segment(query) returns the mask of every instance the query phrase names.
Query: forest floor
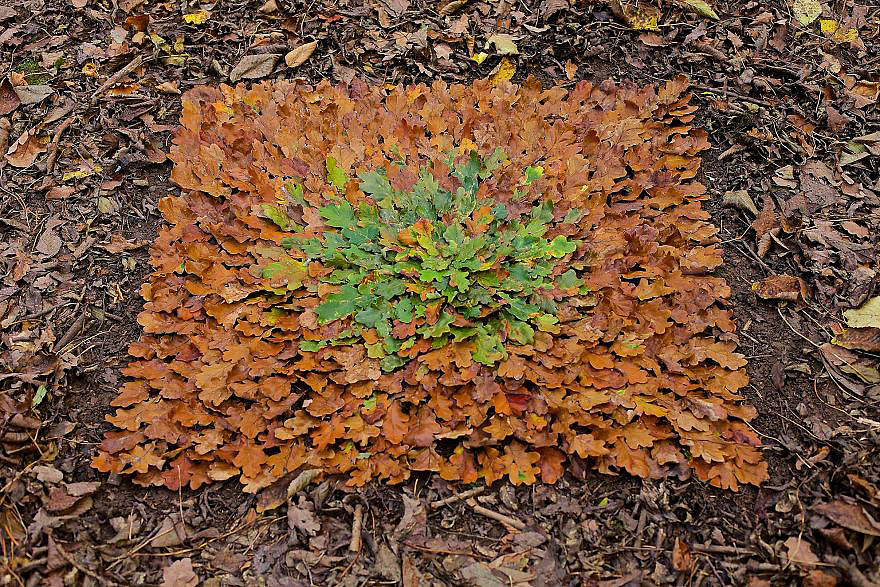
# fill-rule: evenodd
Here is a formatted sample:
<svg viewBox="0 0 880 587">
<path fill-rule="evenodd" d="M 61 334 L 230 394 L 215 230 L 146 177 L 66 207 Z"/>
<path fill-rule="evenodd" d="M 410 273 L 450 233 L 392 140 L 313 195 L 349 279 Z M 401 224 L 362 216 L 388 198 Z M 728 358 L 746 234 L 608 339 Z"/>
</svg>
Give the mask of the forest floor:
<svg viewBox="0 0 880 587">
<path fill-rule="evenodd" d="M 657 31 L 633 30 L 624 19 L 651 7 L 644 2 L 616 10 L 604 2 L 535 1 L 328 0 L 208 3 L 129 0 L 24 0 L 0 6 L 0 49 L 5 63 L 0 98 L 0 219 L 0 529 L 2 585 L 482 585 L 751 585 L 868 586 L 880 583 L 880 351 L 876 330 L 861 331 L 863 352 L 831 344 L 843 329 L 843 312 L 875 296 L 880 252 L 880 7 L 851 2 L 715 2 L 718 20 L 669 2 L 660 6 Z M 419 476 L 400 486 L 373 485 L 354 493 L 332 478 L 302 483 L 292 500 L 267 509 L 269 498 L 243 494 L 235 479 L 190 492 L 136 487 L 129 479 L 100 474 L 89 466 L 127 362 L 127 346 L 139 336 L 140 286 L 148 272 L 148 248 L 160 223 L 157 200 L 175 192 L 166 155 L 180 111 L 180 93 L 198 85 L 284 78 L 349 81 L 356 75 L 374 84 L 469 81 L 492 75 L 497 67 L 515 67 L 514 83 L 530 75 L 569 87 L 581 79 L 656 83 L 682 73 L 690 78 L 713 149 L 705 153 L 701 180 L 713 195 L 709 207 L 723 242 L 725 263 L 719 272 L 731 285 L 741 350 L 749 359 L 747 396 L 760 415 L 752 424 L 763 440 L 771 478 L 763 487 L 724 492 L 694 480 L 650 482 L 587 471 L 549 486 L 515 487 L 499 482 L 468 499 L 439 501 L 461 492 L 435 476 Z M 495 33 L 510 34 L 515 48 L 503 59 L 486 40 Z M 752 284 L 779 274 L 804 279 L 771 280 L 774 299 L 760 299 Z"/>
</svg>

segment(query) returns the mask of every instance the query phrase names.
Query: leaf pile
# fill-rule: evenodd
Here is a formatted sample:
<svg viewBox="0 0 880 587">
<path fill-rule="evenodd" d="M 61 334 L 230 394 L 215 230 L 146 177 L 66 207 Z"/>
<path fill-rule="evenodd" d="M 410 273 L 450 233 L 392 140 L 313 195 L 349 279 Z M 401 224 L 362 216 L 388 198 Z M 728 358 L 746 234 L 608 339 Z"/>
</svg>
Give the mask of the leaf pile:
<svg viewBox="0 0 880 587">
<path fill-rule="evenodd" d="M 538 83 L 411 86 L 386 92 L 355 81 L 350 86 L 275 84 L 196 89 L 185 95 L 182 126 L 172 146 L 173 178 L 185 191 L 159 204 L 167 222 L 152 249 L 154 272 L 141 291 L 147 302 L 139 320 L 146 334 L 129 349 L 135 360 L 108 421 L 120 429 L 108 433 L 92 463 L 100 470 L 134 474 L 139 484 L 193 487 L 238 475 L 251 492 L 304 465 L 347 474 L 353 486 L 377 478 L 400 483 L 414 471 L 435 471 L 448 480 L 492 482 L 506 475 L 513 484 L 556 481 L 570 464 L 653 478 L 691 475 L 723 488 L 764 481 L 768 472 L 748 423 L 756 414 L 737 392 L 748 383 L 726 300 L 731 292 L 723 280 L 707 274 L 722 262 L 715 231 L 701 207 L 706 189 L 694 180 L 708 135 L 689 126 L 695 112 L 683 78 L 654 89 L 581 82 L 571 91 Z"/>
</svg>

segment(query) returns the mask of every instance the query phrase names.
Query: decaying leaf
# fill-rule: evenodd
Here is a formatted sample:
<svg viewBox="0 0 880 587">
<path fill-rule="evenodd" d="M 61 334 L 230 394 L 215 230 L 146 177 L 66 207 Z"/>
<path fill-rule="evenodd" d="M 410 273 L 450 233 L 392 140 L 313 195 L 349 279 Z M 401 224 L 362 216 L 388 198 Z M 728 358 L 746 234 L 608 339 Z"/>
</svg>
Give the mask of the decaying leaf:
<svg viewBox="0 0 880 587">
<path fill-rule="evenodd" d="M 861 307 L 844 311 L 843 314 L 847 325 L 854 328 L 880 328 L 880 296 L 875 296 L 864 303 Z"/>
<path fill-rule="evenodd" d="M 10 147 L 6 155 L 6 160 L 12 165 L 16 167 L 23 168 L 28 167 L 34 163 L 39 155 L 48 150 L 49 136 L 39 134 L 36 126 L 24 132 Z"/>
<path fill-rule="evenodd" d="M 760 297 L 764 299 L 782 300 L 786 301 L 795 302 L 799 300 L 803 301 L 807 300 L 809 295 L 806 283 L 802 278 L 788 275 L 774 275 L 759 281 L 752 284 L 752 290 Z"/>
<path fill-rule="evenodd" d="M 516 71 L 516 66 L 514 62 L 505 57 L 501 61 L 498 66 L 494 71 L 491 77 L 492 83 L 494 85 L 511 80 Z"/>
<path fill-rule="evenodd" d="M 644 1 L 624 0 L 611 0 L 610 5 L 612 12 L 629 26 L 635 30 L 656 31 L 660 30 L 658 24 L 660 13 L 659 9 L 649 3 Z"/>
<path fill-rule="evenodd" d="M 863 508 L 857 504 L 849 503 L 839 500 L 835 500 L 828 503 L 815 506 L 812 509 L 839 525 L 862 534 L 880 537 L 880 523 L 865 512 Z"/>
<path fill-rule="evenodd" d="M 280 54 L 251 54 L 243 57 L 230 72 L 229 77 L 230 81 L 235 82 L 241 79 L 258 79 L 270 75 L 281 56 Z"/>
<path fill-rule="evenodd" d="M 821 13 L 822 9 L 821 3 L 817 0 L 793 0 L 793 4 L 792 6 L 795 17 L 802 26 L 807 26 L 816 20 Z"/>
<path fill-rule="evenodd" d="M 184 191 L 158 203 L 166 223 L 150 248 L 154 272 L 144 286 L 143 337 L 133 345 L 125 382 L 107 420 L 119 429 L 107 434 L 92 462 L 101 471 L 132 475 L 136 483 L 179 489 L 238 476 L 248 493 L 278 483 L 259 507 L 281 504 L 289 475 L 302 471 L 342 474 L 355 486 L 379 479 L 398 484 L 417 471 L 432 471 L 449 481 L 525 484 L 557 481 L 573 459 L 603 471 L 655 478 L 691 475 L 728 490 L 767 479 L 758 437 L 744 424 L 756 416 L 738 392 L 748 381 L 734 341 L 727 283 L 709 273 L 722 262 L 714 226 L 703 220 L 706 189 L 695 181 L 708 134 L 690 126 L 694 111 L 686 79 L 676 78 L 654 89 L 581 82 L 571 88 L 544 88 L 534 78 L 517 87 L 498 78 L 461 85 L 420 85 L 384 90 L 353 79 L 350 85 L 278 83 L 230 88 L 197 88 L 184 96 L 181 126 L 171 149 L 172 178 Z M 288 522 L 306 535 L 317 530 L 311 506 L 301 495 Z M 159 532 L 174 544 L 190 536 L 180 521 L 168 518 Z"/>
<path fill-rule="evenodd" d="M 486 46 L 494 44 L 496 51 L 498 55 L 515 55 L 519 53 L 518 49 L 511 34 L 501 33 L 495 33 L 488 38 Z"/>
<path fill-rule="evenodd" d="M 876 327 L 866 327 L 864 328 L 849 328 L 845 329 L 832 340 L 833 343 L 848 349 L 859 350 L 870 352 L 880 352 L 880 328 Z"/>
</svg>

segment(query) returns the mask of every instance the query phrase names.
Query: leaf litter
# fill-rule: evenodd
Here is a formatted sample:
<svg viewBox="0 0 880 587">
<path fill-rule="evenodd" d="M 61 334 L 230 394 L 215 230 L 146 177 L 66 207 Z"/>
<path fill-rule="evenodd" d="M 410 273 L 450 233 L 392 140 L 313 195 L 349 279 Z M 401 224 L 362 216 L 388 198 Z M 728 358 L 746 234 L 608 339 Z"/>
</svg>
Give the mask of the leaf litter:
<svg viewBox="0 0 880 587">
<path fill-rule="evenodd" d="M 3 483 L 15 506 L 2 511 L 10 570 L 33 583 L 96 576 L 127 585 L 137 575 L 158 584 L 172 559 L 190 556 L 198 577 L 240 581 L 243 565 L 267 579 L 381 577 L 369 549 L 349 553 L 352 519 L 360 499 L 364 538 L 391 536 L 408 499 L 442 500 L 460 491 L 442 481 L 417 478 L 397 489 L 366 488 L 353 496 L 319 477 L 304 489 L 323 527 L 315 537 L 288 536 L 286 519 L 270 523 L 248 508 L 233 485 L 160 498 L 119 479 L 93 477 L 86 465 L 106 407 L 118 386 L 147 263 L 146 248 L 115 252 L 96 246 L 117 233 L 132 241 L 154 240 L 158 198 L 174 193 L 162 155 L 179 114 L 179 97 L 161 88 L 228 83 L 228 74 L 245 54 L 284 54 L 317 40 L 316 51 L 294 71 L 279 59 L 269 77 L 303 76 L 311 82 L 360 76 L 379 86 L 386 80 L 467 82 L 488 77 L 508 57 L 517 81 L 534 73 L 552 80 L 636 79 L 642 84 L 688 72 L 702 107 L 697 124 L 708 129 L 711 143 L 702 179 L 716 204 L 725 191 L 749 190 L 761 214 L 709 205 L 727 261 L 718 269 L 731 285 L 739 340 L 753 385 L 743 391 L 760 411 L 752 425 L 762 436 L 774 479 L 760 494 L 747 491 L 735 499 L 672 478 L 654 486 L 604 480 L 576 467 L 552 487 L 519 488 L 504 497 L 495 489 L 430 510 L 424 534 L 382 547 L 385 574 L 395 552 L 404 585 L 466 575 L 487 581 L 516 576 L 508 559 L 520 557 L 536 577 L 575 573 L 600 580 L 675 582 L 673 547 L 682 542 L 693 555 L 693 571 L 729 585 L 745 573 L 757 586 L 762 580 L 843 583 L 878 579 L 870 538 L 809 508 L 840 499 L 879 519 L 869 491 L 880 483 L 876 468 L 877 388 L 859 378 L 877 368 L 869 328 L 846 326 L 842 312 L 876 297 L 876 175 L 878 82 L 870 61 L 878 52 L 872 8 L 826 4 L 807 26 L 797 21 L 788 2 L 730 6 L 707 3 L 725 19 L 717 23 L 678 4 L 657 4 L 660 33 L 626 32 L 608 6 L 545 1 L 526 5 L 443 2 L 426 11 L 327 3 L 260 10 L 262 3 L 197 10 L 122 0 L 114 19 L 101 3 L 58 4 L 39 14 L 54 36 L 34 38 L 24 6 L 0 8 L 12 82 L 3 82 L 0 152 L 35 126 L 48 147 L 26 168 L 5 164 L 0 201 L 3 258 L 7 272 L 0 287 L 4 400 Z M 140 546 L 170 513 L 183 511 L 197 554 L 172 555 L 179 547 Z M 805 279 L 809 301 L 756 300 L 749 286 L 767 276 L 785 274 Z M 516 521 L 552 523 L 548 541 L 523 554 L 514 539 L 501 543 L 484 538 Z M 94 495 L 55 515 L 40 506 L 53 484 L 103 481 Z M 813 569 L 785 565 L 786 541 L 793 536 L 808 544 L 822 565 Z M 480 63 L 469 59 L 496 32 L 513 36 L 519 55 L 498 55 L 491 44 Z M 53 258 L 33 248 L 53 215 L 64 222 L 51 229 L 64 243 Z M 15 90 L 43 85 L 54 91 L 37 104 L 21 104 Z M 619 550 L 621 541 L 662 546 L 660 550 Z M 584 549 L 597 553 L 601 567 L 576 555 Z M 776 185 L 773 172 L 790 164 L 792 171 Z M 487 510 L 506 517 L 506 523 L 472 513 Z M 816 199 L 814 178 L 832 189 Z M 31 408 L 40 388 L 47 390 L 35 413 Z M 314 556 L 334 546 L 343 556 Z M 108 81 L 112 82 L 89 104 L 89 96 Z M 131 549 L 163 557 L 127 556 Z M 291 556 L 270 546 L 280 539 Z"/>
</svg>

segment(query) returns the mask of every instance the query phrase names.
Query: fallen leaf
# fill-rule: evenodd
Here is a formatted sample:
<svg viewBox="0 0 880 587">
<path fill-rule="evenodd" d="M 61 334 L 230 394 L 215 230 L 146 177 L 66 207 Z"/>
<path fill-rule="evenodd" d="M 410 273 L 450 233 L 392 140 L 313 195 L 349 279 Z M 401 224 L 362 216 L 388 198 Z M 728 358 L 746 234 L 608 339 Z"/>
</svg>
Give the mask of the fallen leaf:
<svg viewBox="0 0 880 587">
<path fill-rule="evenodd" d="M 832 339 L 833 344 L 849 349 L 866 351 L 867 352 L 880 352 L 880 328 L 870 327 L 864 328 L 849 328 L 845 329 L 839 334 Z"/>
<path fill-rule="evenodd" d="M 191 558 L 183 558 L 172 563 L 163 569 L 163 580 L 160 587 L 194 587 L 199 584 L 199 579 L 193 569 Z"/>
<path fill-rule="evenodd" d="M 611 0 L 610 5 L 611 9 L 614 14 L 625 22 L 632 28 L 636 30 L 641 30 L 659 32 L 658 22 L 660 14 L 659 9 L 645 2 L 632 2 L 632 0 Z"/>
<path fill-rule="evenodd" d="M 298 530 L 306 535 L 313 536 L 317 535 L 321 528 L 321 524 L 314 512 L 314 505 L 303 496 L 300 495 L 297 506 L 292 503 L 288 506 L 287 518 L 289 528 Z"/>
<path fill-rule="evenodd" d="M 880 537 L 880 524 L 864 511 L 859 505 L 848 503 L 840 500 L 836 500 L 829 503 L 817 505 L 812 508 L 815 511 L 841 526 L 866 535 L 876 536 Z"/>
<path fill-rule="evenodd" d="M 804 567 L 810 567 L 814 566 L 820 561 L 812 550 L 812 546 L 807 540 L 802 537 L 791 537 L 784 542 L 787 552 L 787 556 L 789 563 Z"/>
<path fill-rule="evenodd" d="M 317 41 L 313 41 L 301 45 L 287 53 L 284 58 L 286 65 L 290 67 L 297 67 L 305 62 L 313 53 L 317 45 Z"/>
<path fill-rule="evenodd" d="M 519 53 L 518 49 L 511 35 L 509 34 L 497 33 L 490 36 L 487 41 L 487 48 L 490 44 L 494 44 L 496 48 L 496 52 L 500 55 L 515 55 Z"/>
<path fill-rule="evenodd" d="M 806 283 L 802 278 L 788 275 L 773 275 L 752 284 L 752 289 L 757 295 L 763 299 L 781 300 L 794 302 L 799 300 L 807 300 L 808 292 Z"/>
<path fill-rule="evenodd" d="M 691 567 L 693 563 L 693 559 L 688 545 L 679 538 L 676 538 L 674 544 L 672 554 L 672 564 L 674 569 L 678 571 L 688 571 Z"/>
<path fill-rule="evenodd" d="M 160 548 L 180 545 L 192 535 L 192 530 L 184 523 L 179 521 L 176 513 L 165 517 L 149 544 L 155 548 Z"/>
<path fill-rule="evenodd" d="M 63 242 L 54 230 L 50 229 L 46 229 L 40 236 L 35 246 L 36 250 L 49 257 L 54 257 L 60 250 Z"/>
<path fill-rule="evenodd" d="M 822 19 L 820 22 L 820 29 L 825 36 L 839 43 L 855 41 L 860 37 L 857 29 L 845 25 L 835 20 L 829 19 Z"/>
<path fill-rule="evenodd" d="M 816 20 L 821 13 L 822 7 L 818 0 L 794 0 L 793 5 L 793 12 L 798 22 L 803 26 L 807 26 Z"/>
<path fill-rule="evenodd" d="M 700 15 L 713 20 L 719 20 L 718 16 L 709 4 L 702 0 L 683 0 L 684 4 L 692 11 Z"/>
<path fill-rule="evenodd" d="M 856 328 L 863 328 L 867 327 L 880 328 L 880 296 L 875 296 L 856 309 L 850 309 L 843 312 L 844 317 L 848 326 Z"/>
<path fill-rule="evenodd" d="M 802 584 L 803 587 L 835 587 L 838 582 L 837 578 L 833 575 L 824 572 L 820 570 L 812 570 L 804 578 Z"/>
<path fill-rule="evenodd" d="M 251 55 L 245 55 L 236 65 L 229 74 L 230 81 L 235 82 L 241 79 L 257 79 L 265 77 L 271 74 L 276 64 L 282 56 L 279 54 L 253 54 Z"/>
<path fill-rule="evenodd" d="M 210 15 L 208 12 L 198 12 L 194 13 L 183 14 L 183 18 L 186 23 L 200 25 L 207 21 Z M 146 30 L 146 28 L 140 29 L 140 28 L 136 30 Z"/>
<path fill-rule="evenodd" d="M 516 65 L 506 57 L 504 57 L 494 72 L 491 79 L 491 84 L 494 86 L 506 81 L 510 81 L 516 72 Z"/>
<path fill-rule="evenodd" d="M 5 115 L 10 113 L 16 109 L 21 103 L 16 91 L 8 78 L 4 78 L 0 86 L 0 115 Z"/>
<path fill-rule="evenodd" d="M 48 136 L 37 135 L 37 127 L 33 127 L 21 135 L 10 147 L 6 155 L 6 160 L 15 167 L 23 168 L 31 166 L 40 154 L 47 151 L 49 140 Z"/>
<path fill-rule="evenodd" d="M 757 217 L 759 214 L 757 207 L 747 190 L 726 191 L 722 199 L 722 205 L 726 207 L 734 207 L 743 210 L 747 210 Z"/>
<path fill-rule="evenodd" d="M 15 86 L 14 89 L 21 104 L 27 105 L 36 104 L 40 102 L 54 93 L 54 89 L 48 85 L 25 85 L 21 86 Z"/>
</svg>

